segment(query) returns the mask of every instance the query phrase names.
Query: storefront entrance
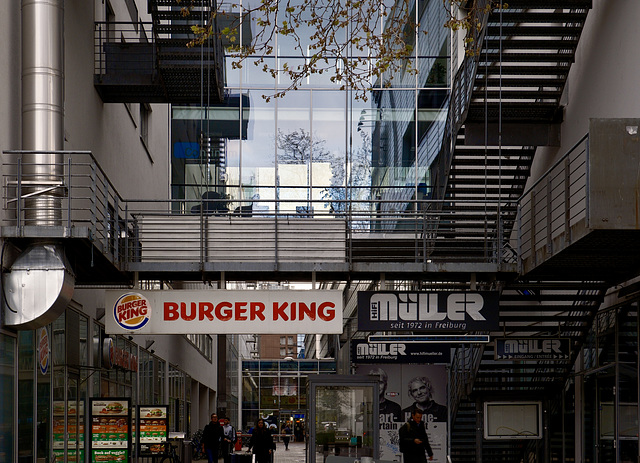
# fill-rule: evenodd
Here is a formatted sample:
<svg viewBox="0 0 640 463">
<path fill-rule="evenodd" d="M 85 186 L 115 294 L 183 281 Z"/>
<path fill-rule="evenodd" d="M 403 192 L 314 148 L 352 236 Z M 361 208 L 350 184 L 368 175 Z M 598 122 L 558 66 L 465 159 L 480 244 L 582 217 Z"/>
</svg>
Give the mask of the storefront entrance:
<svg viewBox="0 0 640 463">
<path fill-rule="evenodd" d="M 307 448 L 307 463 L 324 463 L 329 456 L 348 457 L 358 461 L 361 457 L 379 458 L 379 420 L 378 379 L 363 376 L 337 375 L 317 376 L 309 376 L 309 444 Z"/>
</svg>

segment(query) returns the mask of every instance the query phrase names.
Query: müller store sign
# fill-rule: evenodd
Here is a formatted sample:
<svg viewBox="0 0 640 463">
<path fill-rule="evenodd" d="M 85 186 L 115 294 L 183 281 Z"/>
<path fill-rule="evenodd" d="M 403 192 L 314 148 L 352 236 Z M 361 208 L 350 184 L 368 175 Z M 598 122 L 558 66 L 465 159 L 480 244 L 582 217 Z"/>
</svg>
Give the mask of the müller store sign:
<svg viewBox="0 0 640 463">
<path fill-rule="evenodd" d="M 106 319 L 105 326 L 107 334 L 213 334 L 217 333 L 236 334 L 276 334 L 290 332 L 300 333 L 337 334 L 342 333 L 342 292 L 338 290 L 248 291 L 225 290 L 193 291 L 186 290 L 164 291 L 124 291 L 107 290 L 105 294 Z"/>
</svg>

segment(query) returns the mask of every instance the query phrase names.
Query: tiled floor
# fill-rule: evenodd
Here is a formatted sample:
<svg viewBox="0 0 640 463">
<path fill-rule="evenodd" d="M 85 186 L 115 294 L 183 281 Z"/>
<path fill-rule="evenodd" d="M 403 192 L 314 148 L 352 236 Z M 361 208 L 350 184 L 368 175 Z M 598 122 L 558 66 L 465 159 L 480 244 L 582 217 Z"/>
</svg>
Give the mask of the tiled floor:
<svg viewBox="0 0 640 463">
<path fill-rule="evenodd" d="M 305 454 L 305 443 L 289 443 L 289 450 L 285 450 L 285 445 L 280 442 L 276 444 L 277 448 L 274 454 L 274 459 L 273 463 L 305 463 L 306 459 Z M 202 460 L 197 463 L 206 463 L 206 460 Z M 224 463 L 221 458 L 218 463 Z M 246 447 L 242 449 L 246 452 Z"/>
</svg>

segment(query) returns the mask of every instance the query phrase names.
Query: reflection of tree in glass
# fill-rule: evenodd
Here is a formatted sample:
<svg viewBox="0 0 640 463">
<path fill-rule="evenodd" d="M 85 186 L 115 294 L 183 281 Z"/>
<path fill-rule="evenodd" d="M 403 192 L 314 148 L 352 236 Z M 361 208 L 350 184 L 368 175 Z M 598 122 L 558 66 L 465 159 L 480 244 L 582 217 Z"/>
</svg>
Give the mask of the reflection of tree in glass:
<svg viewBox="0 0 640 463">
<path fill-rule="evenodd" d="M 303 164 L 310 161 L 315 162 L 326 162 L 330 160 L 330 152 L 325 148 L 326 141 L 322 139 L 314 139 L 310 133 L 302 128 L 292 131 L 286 133 L 279 129 L 277 135 L 277 145 L 279 150 L 281 150 L 278 154 L 278 162 L 284 164 Z"/>
<path fill-rule="evenodd" d="M 353 392 L 350 388 L 339 386 L 328 386 L 326 387 L 319 387 L 316 391 L 316 419 L 318 423 L 326 422 L 327 423 L 335 423 L 335 428 L 344 428 L 351 429 L 354 418 L 354 412 L 355 408 Z"/>
<path fill-rule="evenodd" d="M 331 163 L 332 176 L 331 181 L 331 187 L 323 190 L 323 198 L 328 201 L 331 212 L 342 213 L 346 211 L 346 200 L 356 201 L 351 207 L 356 210 L 368 210 L 368 201 L 371 195 L 371 156 L 372 152 L 371 135 L 365 131 L 360 132 L 362 142 L 353 153 L 348 174 L 345 171 L 345 164 L 344 159 L 337 157 L 332 158 Z M 356 220 L 353 225 L 359 228 L 362 223 Z"/>
</svg>

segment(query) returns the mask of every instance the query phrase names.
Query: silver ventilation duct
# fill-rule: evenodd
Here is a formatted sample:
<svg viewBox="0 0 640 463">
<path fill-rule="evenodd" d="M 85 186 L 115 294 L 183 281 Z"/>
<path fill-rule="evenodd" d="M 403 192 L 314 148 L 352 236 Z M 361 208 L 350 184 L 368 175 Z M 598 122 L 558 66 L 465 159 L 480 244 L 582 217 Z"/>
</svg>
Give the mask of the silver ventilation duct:
<svg viewBox="0 0 640 463">
<path fill-rule="evenodd" d="M 64 174 L 63 156 L 55 152 L 64 150 L 64 116 L 63 112 L 64 62 L 63 52 L 64 48 L 63 32 L 64 0 L 22 0 L 22 149 L 26 151 L 39 151 L 44 152 L 23 155 L 22 176 L 23 194 L 29 195 L 24 204 L 25 218 L 24 225 L 49 226 L 57 226 L 62 224 L 62 203 L 59 194 L 60 189 L 50 189 L 50 185 L 61 184 Z M 47 189 L 48 193 L 37 193 Z"/>
<path fill-rule="evenodd" d="M 24 195 L 24 225 L 47 227 L 62 225 L 62 207 L 61 188 L 50 187 L 63 184 L 64 170 L 62 151 L 64 147 L 63 89 L 64 85 L 63 64 L 63 34 L 64 0 L 22 0 L 22 149 L 33 153 L 23 155 L 21 175 L 22 191 Z M 8 271 L 2 275 L 2 302 L 5 324 L 20 329 L 33 329 L 50 323 L 65 311 L 72 297 L 75 280 L 62 245 L 40 243 L 29 248 L 19 256 Z"/>
</svg>

